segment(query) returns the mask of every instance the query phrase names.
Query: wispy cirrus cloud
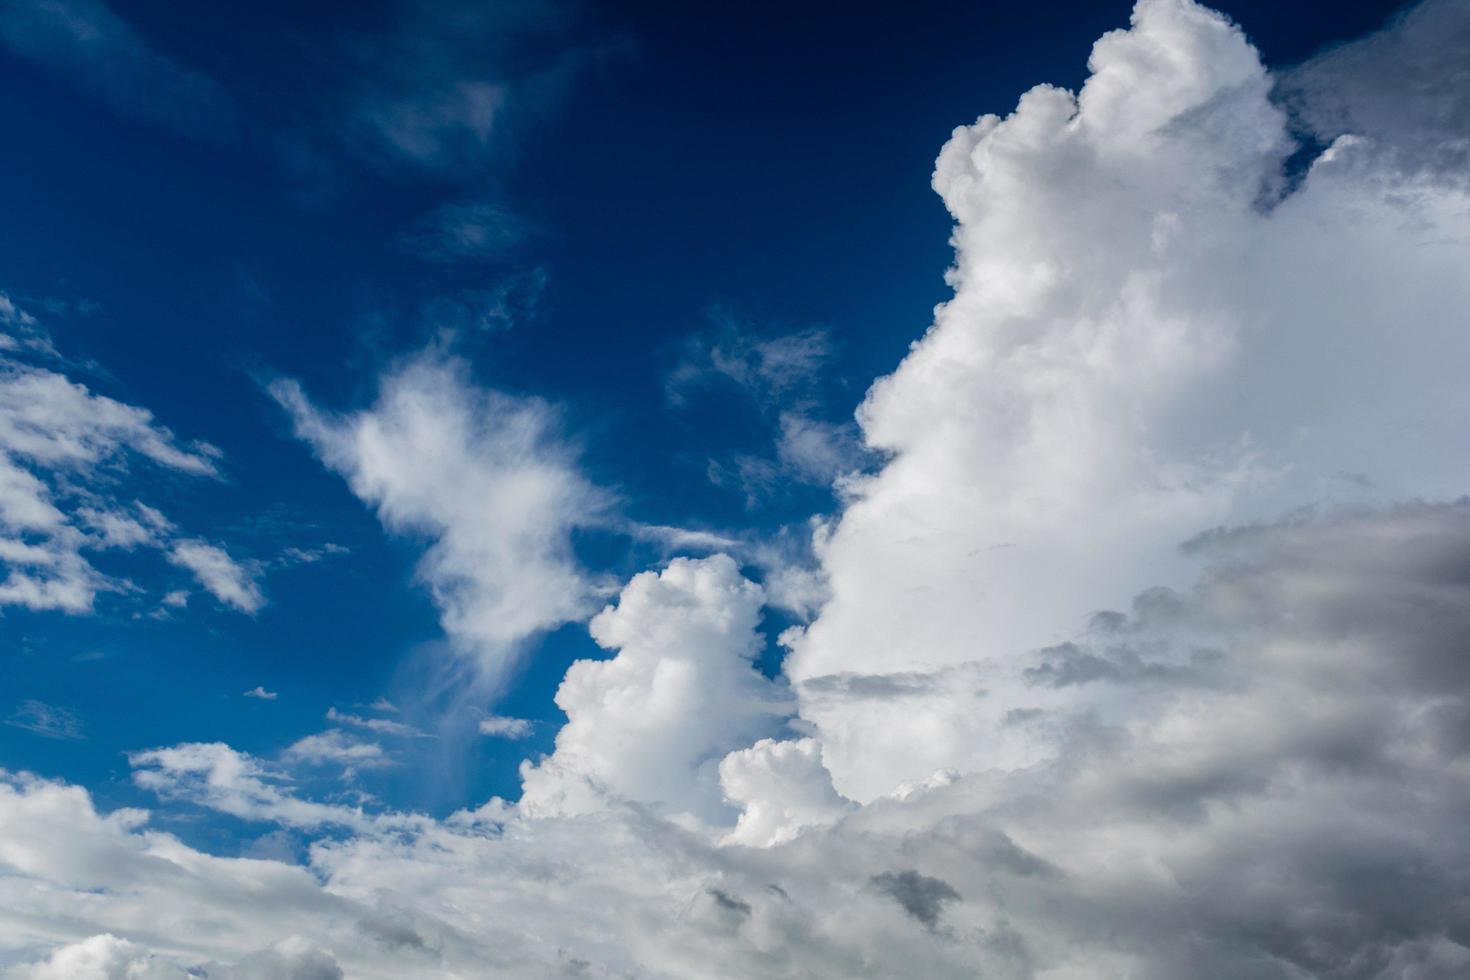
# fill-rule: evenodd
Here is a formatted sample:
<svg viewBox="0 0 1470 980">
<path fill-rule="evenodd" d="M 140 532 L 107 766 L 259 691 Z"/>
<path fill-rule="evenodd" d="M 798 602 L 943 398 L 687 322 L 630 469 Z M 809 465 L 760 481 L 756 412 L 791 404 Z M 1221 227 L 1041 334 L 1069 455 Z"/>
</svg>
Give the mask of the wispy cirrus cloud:
<svg viewBox="0 0 1470 980">
<path fill-rule="evenodd" d="M 237 112 L 234 101 L 218 82 L 163 51 L 102 0 L 6 0 L 0 4 L 0 42 L 16 54 L 62 73 L 78 86 L 128 116 L 177 130 L 187 135 L 216 140 L 231 140 L 238 130 Z"/>
<path fill-rule="evenodd" d="M 47 738 L 65 740 L 78 740 L 84 738 L 84 727 L 80 716 L 68 709 L 59 707 L 34 699 L 26 699 L 5 720 L 5 724 Z"/>
</svg>

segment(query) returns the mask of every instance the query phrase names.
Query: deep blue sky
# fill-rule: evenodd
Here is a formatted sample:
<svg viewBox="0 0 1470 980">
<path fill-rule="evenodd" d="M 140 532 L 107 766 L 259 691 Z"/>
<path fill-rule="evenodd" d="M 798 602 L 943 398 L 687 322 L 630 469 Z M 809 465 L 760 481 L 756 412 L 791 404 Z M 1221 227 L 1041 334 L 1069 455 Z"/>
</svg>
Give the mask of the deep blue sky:
<svg viewBox="0 0 1470 980">
<path fill-rule="evenodd" d="M 663 386 L 686 343 L 724 309 L 758 336 L 825 327 L 837 352 L 819 387 L 823 417 L 847 419 L 873 377 L 892 369 L 944 296 L 950 221 L 928 185 L 934 157 L 952 128 L 988 111 L 1005 112 L 1035 82 L 1078 85 L 1094 38 L 1127 20 L 1128 2 L 1027 5 L 935 3 L 886 8 L 841 5 L 636 3 L 601 5 L 442 40 L 466 63 L 523 79 L 485 157 L 437 169 L 404 165 L 345 131 L 339 120 L 353 94 L 414 72 L 373 40 L 402 29 L 398 8 L 380 4 L 193 4 L 117 2 L 112 9 L 173 63 L 216 81 L 202 106 L 150 104 L 151 93 L 85 85 L 67 68 L 0 50 L 0 290 L 35 307 L 68 357 L 97 365 L 77 376 L 98 391 L 148 408 L 184 439 L 205 439 L 224 450 L 226 480 L 204 484 L 138 471 L 176 520 L 266 561 L 288 544 L 338 542 L 352 554 L 270 573 L 269 604 L 255 619 L 199 605 L 167 621 L 133 618 L 133 607 L 105 598 L 88 618 L 6 609 L 0 622 L 0 713 L 27 698 L 69 708 L 85 720 L 86 739 L 59 740 L 0 725 L 0 764 L 88 784 L 105 805 L 132 799 L 125 750 L 213 739 L 265 756 L 322 727 L 322 713 L 391 694 L 440 636 L 434 607 L 410 580 L 420 544 L 386 538 L 372 514 L 298 442 L 259 382 L 277 374 L 297 377 L 320 403 L 343 410 L 368 403 L 382 367 L 428 342 L 435 298 L 510 285 L 518 298 L 541 276 L 545 285 L 513 326 L 460 340 L 482 383 L 556 402 L 594 480 L 621 493 L 627 514 L 649 522 L 768 533 L 832 506 L 825 493 L 797 487 L 751 509 L 742 494 L 709 483 L 707 459 L 769 446 L 769 421 L 728 391 L 705 391 L 684 410 L 671 411 Z M 368 788 L 395 803 L 441 811 L 515 790 L 518 759 L 550 747 L 558 715 L 550 698 L 570 658 L 598 654 L 580 627 L 566 627 L 535 652 L 498 710 L 544 722 L 529 743 L 484 742 L 460 779 L 413 767 L 367 776 Z M 1218 3 L 1245 26 L 1270 63 L 1285 64 L 1379 24 L 1395 2 Z M 414 256 L 402 237 L 434 207 L 471 199 L 507 208 L 528 228 L 521 242 L 490 261 L 439 266 Z M 657 557 L 647 549 L 587 540 L 588 555 L 625 578 Z M 281 693 L 274 703 L 240 698 L 257 683 Z M 44 315 L 45 299 L 73 305 Z"/>
</svg>

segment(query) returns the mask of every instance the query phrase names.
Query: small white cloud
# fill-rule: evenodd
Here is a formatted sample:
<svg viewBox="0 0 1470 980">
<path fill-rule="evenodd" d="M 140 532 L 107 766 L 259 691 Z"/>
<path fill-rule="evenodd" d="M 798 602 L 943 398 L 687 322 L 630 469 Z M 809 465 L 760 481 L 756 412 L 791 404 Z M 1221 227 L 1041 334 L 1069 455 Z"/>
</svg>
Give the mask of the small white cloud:
<svg viewBox="0 0 1470 980">
<path fill-rule="evenodd" d="M 304 737 L 287 748 L 284 755 L 287 759 L 314 765 L 338 764 L 355 769 L 380 767 L 393 764 L 378 743 L 356 738 L 338 729 L 331 729 L 321 733 Z"/>
<path fill-rule="evenodd" d="M 167 556 L 173 563 L 190 571 L 204 588 L 222 603 L 247 614 L 254 614 L 266 604 L 264 594 L 256 580 L 258 569 L 251 563 L 239 563 L 220 547 L 196 539 L 176 542 Z"/>
<path fill-rule="evenodd" d="M 257 685 L 256 687 L 243 693 L 244 697 L 270 701 L 277 700 L 279 696 L 278 692 L 268 691 L 261 686 Z"/>
<path fill-rule="evenodd" d="M 382 734 L 402 737 L 425 738 L 430 736 L 421 730 L 401 722 L 377 718 L 368 718 L 354 714 L 339 711 L 334 708 L 329 708 L 326 714 L 327 719 L 336 723 Z"/>
<path fill-rule="evenodd" d="M 487 736 L 500 737 L 515 740 L 526 738 L 531 734 L 533 727 L 532 721 L 518 718 L 492 715 L 481 720 L 478 726 L 479 731 Z"/>
</svg>

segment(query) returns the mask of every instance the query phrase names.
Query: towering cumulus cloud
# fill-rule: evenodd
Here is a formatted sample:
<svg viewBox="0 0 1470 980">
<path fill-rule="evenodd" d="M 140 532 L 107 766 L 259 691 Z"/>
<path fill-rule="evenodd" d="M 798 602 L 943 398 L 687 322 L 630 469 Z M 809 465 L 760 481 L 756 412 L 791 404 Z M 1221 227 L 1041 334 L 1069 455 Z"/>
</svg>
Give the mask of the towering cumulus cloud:
<svg viewBox="0 0 1470 980">
<path fill-rule="evenodd" d="M 137 783 L 160 797 L 288 825 L 313 839 L 305 867 L 199 853 L 132 810 L 99 813 L 84 790 L 13 774 L 0 794 L 0 937 L 17 977 L 170 976 L 292 976 L 981 977 L 1083 980 L 1456 978 L 1470 973 L 1470 501 L 1469 198 L 1459 160 L 1470 137 L 1465 36 L 1470 10 L 1461 0 L 1424 3 L 1375 36 L 1274 77 L 1235 25 L 1189 0 L 1140 0 L 1131 26 L 1099 40 L 1081 92 L 1038 86 L 1010 113 L 958 128 L 939 156 L 933 183 L 955 218 L 954 295 L 896 370 L 873 385 L 858 415 L 863 437 L 884 465 L 847 486 L 846 508 L 817 537 L 830 597 L 806 628 L 787 631 L 784 677 L 755 671 L 765 594 L 729 558 L 682 559 L 634 577 L 589 627 L 610 658 L 573 664 L 556 697 L 568 720 L 551 755 L 524 763 L 522 801 L 493 800 L 443 820 L 303 798 L 267 765 L 219 744 L 136 752 Z M 390 523 L 436 536 L 424 570 L 452 631 L 495 645 L 492 622 L 530 631 L 580 617 L 591 593 L 563 543 L 587 492 L 564 460 L 541 465 L 542 416 L 520 403 L 475 403 L 429 366 L 395 375 L 373 413 L 324 419 L 288 388 L 277 389 L 306 437 Z M 484 516 L 481 490 L 513 489 L 503 511 Z M 513 567 L 545 585 L 523 597 Z"/>
<path fill-rule="evenodd" d="M 933 769 L 1023 765 L 1047 756 L 1024 727 L 997 731 L 1011 711 L 1046 707 L 1024 681 L 1027 651 L 1067 640 L 1095 610 L 1126 602 L 1137 590 L 1190 573 L 1176 545 L 1217 522 L 1265 520 L 1301 504 L 1379 503 L 1413 495 L 1458 496 L 1467 486 L 1464 419 L 1470 391 L 1456 376 L 1470 357 L 1470 335 L 1464 329 L 1467 210 L 1462 186 L 1399 166 L 1404 152 L 1423 153 L 1417 132 L 1406 151 L 1395 129 L 1321 133 L 1331 144 L 1288 197 L 1289 118 L 1273 99 L 1272 80 L 1238 29 L 1207 9 L 1175 0 L 1140 2 L 1131 29 L 1106 35 L 1093 50 L 1090 79 L 1078 95 L 1045 85 L 1027 92 L 1014 112 L 958 129 L 939 157 L 933 184 L 955 217 L 954 296 L 897 371 L 874 385 L 859 413 L 866 439 L 893 460 L 865 484 L 826 542 L 823 557 L 833 599 L 794 647 L 787 669 L 803 695 L 803 713 L 823 729 L 826 758 L 840 789 L 864 800 Z M 966 664 L 990 696 L 979 701 L 915 694 L 881 726 L 870 725 L 871 698 L 832 698 L 833 675 L 938 672 Z M 1413 92 L 1417 114 L 1463 120 L 1463 94 L 1448 80 Z M 1421 20 L 1464 21 L 1464 5 L 1444 4 L 1419 11 L 1406 38 L 1433 36 Z"/>
</svg>

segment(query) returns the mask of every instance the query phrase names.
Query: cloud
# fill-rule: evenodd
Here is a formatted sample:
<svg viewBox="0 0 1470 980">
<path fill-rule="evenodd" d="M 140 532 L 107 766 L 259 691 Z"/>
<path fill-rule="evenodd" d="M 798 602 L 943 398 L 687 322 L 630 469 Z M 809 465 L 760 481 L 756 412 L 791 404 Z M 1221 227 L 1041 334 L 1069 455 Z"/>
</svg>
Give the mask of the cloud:
<svg viewBox="0 0 1470 980">
<path fill-rule="evenodd" d="M 567 32 L 575 20 L 575 7 L 557 0 L 541 0 L 507 9 L 457 2 L 396 4 L 391 11 L 390 29 L 377 34 L 355 36 L 348 41 L 344 52 L 355 69 L 344 94 L 344 127 L 349 141 L 369 157 L 414 171 L 450 176 L 480 174 L 504 146 L 506 126 L 529 112 L 554 105 L 578 67 L 582 55 Z"/>
<path fill-rule="evenodd" d="M 137 461 L 145 461 L 157 469 L 194 477 L 218 477 L 219 450 L 203 442 L 183 445 L 145 409 L 95 393 L 61 373 L 27 363 L 24 356 L 36 353 L 33 345 L 0 346 L 0 569 L 0 606 L 17 605 L 36 611 L 57 610 L 78 615 L 91 612 L 98 593 L 132 591 L 132 584 L 106 575 L 93 564 L 92 553 L 113 549 L 155 548 L 187 555 L 203 568 L 208 555 L 189 542 L 173 543 L 176 527 L 165 515 L 142 501 L 128 499 L 117 486 Z M 0 311 L 6 319 L 39 330 L 34 317 L 18 309 L 7 297 Z M 230 590 L 234 605 L 263 602 L 254 584 Z M 227 583 L 215 573 L 216 584 L 225 589 Z"/>
<path fill-rule="evenodd" d="M 335 708 L 329 708 L 325 716 L 329 721 L 374 732 L 380 734 L 401 737 L 420 738 L 427 737 L 426 733 L 412 726 L 389 719 L 369 718 L 350 713 L 339 711 Z"/>
<path fill-rule="evenodd" d="M 542 296 L 549 278 L 543 268 L 537 267 L 528 272 L 507 274 L 489 288 L 466 288 L 430 297 L 420 305 L 419 316 L 424 332 L 443 341 L 472 339 L 476 336 L 508 330 L 535 320 L 539 314 Z"/>
<path fill-rule="evenodd" d="M 158 959 L 136 944 L 109 934 L 100 934 L 55 950 L 42 962 L 11 970 L 8 975 L 18 980 L 146 980 L 185 980 L 190 975 L 181 967 Z"/>
<path fill-rule="evenodd" d="M 833 790 L 830 777 L 820 759 L 820 745 L 812 739 L 781 741 L 763 739 L 747 749 L 732 751 L 721 760 L 719 767 L 720 782 L 726 799 L 741 811 L 736 825 L 726 838 L 727 842 L 763 846 L 785 843 L 793 839 L 804 828 L 833 823 L 847 812 L 851 805 Z"/>
<path fill-rule="evenodd" d="M 802 391 L 814 382 L 832 354 L 832 342 L 827 329 L 814 327 L 783 334 L 764 335 L 723 307 L 711 311 L 711 327 L 685 340 L 678 362 L 665 378 L 665 394 L 672 405 L 681 406 L 698 390 L 718 382 L 740 386 L 762 403 L 770 403 L 794 391 Z"/>
<path fill-rule="evenodd" d="M 762 645 L 757 628 L 763 597 L 760 587 L 741 576 L 732 558 L 719 554 L 705 559 L 674 559 L 661 573 L 643 572 L 628 583 L 615 606 L 609 606 L 590 622 L 592 637 L 604 648 L 618 651 L 611 660 L 580 660 L 569 667 L 555 699 L 569 719 L 557 734 L 555 751 L 544 761 L 523 764 L 523 807 L 543 813 L 579 812 L 606 794 L 657 806 L 670 813 L 688 813 L 704 819 L 718 819 L 726 812 L 719 786 L 719 762 L 724 753 L 771 733 L 790 707 L 783 693 L 754 669 L 751 661 Z"/>
<path fill-rule="evenodd" d="M 180 540 L 171 547 L 168 557 L 171 562 L 190 571 L 204 588 L 222 603 L 244 613 L 255 614 L 266 604 L 264 594 L 256 580 L 258 569 L 251 565 L 236 561 L 224 549 L 200 540 Z"/>
<path fill-rule="evenodd" d="M 463 364 L 424 355 L 383 376 L 375 406 L 344 417 L 327 416 L 311 404 L 295 382 L 277 381 L 270 392 L 292 417 L 297 435 L 309 444 L 327 466 L 342 474 L 355 494 L 374 508 L 383 524 L 395 533 L 427 536 L 433 542 L 418 565 L 418 576 L 430 589 L 447 633 L 459 651 L 480 665 L 487 677 L 500 678 L 529 637 L 591 613 L 596 589 L 575 558 L 571 545 L 572 529 L 601 521 L 609 501 L 578 472 L 572 450 L 557 438 L 555 415 L 546 404 L 473 387 Z"/>
<path fill-rule="evenodd" d="M 404 246 L 426 260 L 444 263 L 475 261 L 498 258 L 523 240 L 529 231 L 521 219 L 501 205 L 484 202 L 466 202 L 443 205 L 423 218 L 403 236 Z"/>
<path fill-rule="evenodd" d="M 38 700 L 27 699 L 5 720 L 5 724 L 48 738 L 64 740 L 78 740 L 84 738 L 84 728 L 80 717 L 70 710 L 50 705 Z"/>
<path fill-rule="evenodd" d="M 285 826 L 299 828 L 340 827 L 366 829 L 373 827 L 375 818 L 360 808 L 301 800 L 288 792 L 286 776 L 251 755 L 240 753 L 222 743 L 191 743 L 130 753 L 128 757 L 135 783 L 166 798 L 190 801 L 245 820 L 277 822 Z M 305 762 L 369 762 L 381 756 L 370 748 L 360 751 L 355 759 L 346 738 L 314 735 L 297 743 L 302 748 L 294 756 Z"/>
<path fill-rule="evenodd" d="M 187 969 L 174 962 L 156 955 L 142 945 L 104 933 L 57 948 L 43 961 L 15 967 L 5 974 L 11 980 L 185 980 L 199 976 L 207 980 L 342 980 L 343 972 L 332 956 L 300 937 L 290 937 L 246 956 L 234 967 L 213 963 Z"/>
<path fill-rule="evenodd" d="M 287 761 L 317 766 L 336 765 L 344 768 L 344 778 L 352 778 L 359 770 L 384 767 L 394 764 L 378 743 L 357 738 L 338 729 L 331 729 L 324 732 L 304 737 L 287 747 L 282 757 Z"/>
<path fill-rule="evenodd" d="M 515 740 L 526 738 L 530 735 L 534 725 L 526 719 L 492 715 L 480 720 L 478 724 L 478 730 L 484 735 Z"/>
<path fill-rule="evenodd" d="M 245 692 L 242 696 L 256 699 L 272 701 L 277 700 L 279 696 L 278 692 L 273 692 L 265 690 L 262 686 L 258 685 L 254 688 Z"/>
<path fill-rule="evenodd" d="M 168 56 L 101 0 L 47 0 L 38 4 L 8 0 L 0 6 L 0 42 L 16 54 L 66 73 L 75 83 L 125 115 L 191 135 L 216 140 L 230 140 L 237 130 L 233 102 L 216 81 Z"/>
<path fill-rule="evenodd" d="M 829 330 L 814 327 L 783 334 L 761 333 L 726 309 L 718 308 L 711 313 L 712 327 L 684 341 L 678 364 L 665 377 L 665 397 L 674 408 L 684 408 L 724 387 L 730 387 L 773 428 L 774 448 L 770 454 L 739 452 L 725 460 L 711 458 L 706 469 L 709 480 L 717 485 L 741 490 L 750 509 L 778 496 L 793 482 L 829 487 L 865 463 L 855 424 L 849 421 L 835 422 L 819 418 L 824 370 L 834 352 Z"/>
<path fill-rule="evenodd" d="M 958 901 L 962 898 L 951 886 L 941 879 L 922 875 L 912 869 L 898 872 L 884 872 L 868 879 L 873 887 L 891 897 L 906 912 L 931 930 L 935 929 L 945 904 Z"/>
<path fill-rule="evenodd" d="M 1360 148 L 1379 155 L 1375 166 L 1391 168 L 1396 179 L 1424 178 L 1457 184 L 1461 190 L 1470 190 L 1465 178 L 1470 161 L 1466 132 L 1470 130 L 1470 69 L 1462 53 L 1470 39 L 1470 9 L 1456 0 L 1433 0 L 1408 7 L 1398 15 L 1392 29 L 1335 48 L 1282 75 L 1277 96 L 1314 137 L 1326 144 L 1346 135 L 1362 142 Z"/>
<path fill-rule="evenodd" d="M 954 294 L 894 373 L 874 383 L 857 414 L 866 446 L 888 462 L 843 486 L 849 503 L 817 548 L 829 599 L 807 631 L 793 633 L 786 669 L 799 692 L 808 679 L 847 672 L 874 676 L 972 664 L 990 696 L 970 703 L 928 698 L 880 729 L 859 722 L 867 702 L 806 698 L 802 706 L 840 793 L 865 801 L 940 769 L 972 768 L 976 741 L 987 742 L 986 764 L 1008 767 L 1036 761 L 1024 727 L 989 733 L 1033 695 L 1019 662 L 1031 651 L 1066 643 L 1098 608 L 1116 608 L 1153 584 L 1187 580 L 1199 559 L 1176 546 L 1207 526 L 1267 520 L 1301 503 L 1380 504 L 1403 498 L 1445 499 L 1464 492 L 1465 392 L 1443 366 L 1470 354 L 1458 312 L 1470 298 L 1460 267 L 1470 223 L 1461 186 L 1418 171 L 1411 175 L 1378 142 L 1339 141 L 1317 157 L 1286 196 L 1278 196 L 1296 149 L 1271 76 L 1237 27 L 1201 6 L 1177 0 L 1138 3 L 1130 29 L 1106 34 L 1093 49 L 1088 80 L 1078 94 L 1042 85 L 1025 94 L 1013 112 L 958 128 L 938 157 L 933 183 L 955 220 Z M 1460 96 L 1448 69 L 1417 90 L 1452 126 Z M 1372 46 L 1419 43 L 1415 14 Z"/>
</svg>

